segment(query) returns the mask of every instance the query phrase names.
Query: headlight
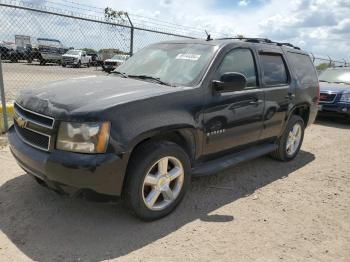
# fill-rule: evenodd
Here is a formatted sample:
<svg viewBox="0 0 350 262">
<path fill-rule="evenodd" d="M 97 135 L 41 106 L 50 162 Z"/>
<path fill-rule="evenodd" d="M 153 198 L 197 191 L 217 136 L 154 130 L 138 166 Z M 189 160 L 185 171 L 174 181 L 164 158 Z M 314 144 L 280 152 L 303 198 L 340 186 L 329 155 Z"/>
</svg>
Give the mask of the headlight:
<svg viewBox="0 0 350 262">
<path fill-rule="evenodd" d="M 81 123 L 65 122 L 61 122 L 59 129 L 58 134 L 56 145 L 57 149 L 75 152 L 88 153 L 103 153 L 106 151 L 108 143 L 110 130 L 110 122 L 96 123 Z"/>
<path fill-rule="evenodd" d="M 340 102 L 345 103 L 350 103 L 350 93 L 345 93 L 344 95 L 343 93 L 340 99 Z"/>
</svg>

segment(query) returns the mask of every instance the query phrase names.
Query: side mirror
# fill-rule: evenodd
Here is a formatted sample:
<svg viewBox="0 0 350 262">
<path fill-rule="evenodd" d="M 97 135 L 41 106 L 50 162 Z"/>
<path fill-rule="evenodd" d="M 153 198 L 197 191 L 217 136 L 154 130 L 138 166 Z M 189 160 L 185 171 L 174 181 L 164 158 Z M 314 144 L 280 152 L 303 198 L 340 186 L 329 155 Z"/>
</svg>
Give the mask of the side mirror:
<svg viewBox="0 0 350 262">
<path fill-rule="evenodd" d="M 239 91 L 243 90 L 246 86 L 247 82 L 246 78 L 243 74 L 235 72 L 224 73 L 220 78 L 220 81 L 216 80 L 213 81 L 213 88 L 218 92 L 228 92 Z"/>
</svg>

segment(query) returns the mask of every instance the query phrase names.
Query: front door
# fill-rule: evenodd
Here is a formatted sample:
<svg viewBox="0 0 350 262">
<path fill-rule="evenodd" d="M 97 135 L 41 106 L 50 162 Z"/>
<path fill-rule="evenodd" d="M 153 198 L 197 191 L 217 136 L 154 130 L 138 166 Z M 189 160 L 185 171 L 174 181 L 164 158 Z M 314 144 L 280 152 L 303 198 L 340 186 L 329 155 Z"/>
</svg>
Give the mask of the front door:
<svg viewBox="0 0 350 262">
<path fill-rule="evenodd" d="M 220 151 L 227 150 L 254 142 L 258 140 L 263 127 L 264 96 L 264 92 L 259 86 L 256 63 L 252 50 L 245 48 L 237 48 L 228 52 L 224 57 L 218 68 L 213 80 L 219 80 L 224 73 L 235 72 L 243 74 L 247 80 L 247 85 L 245 89 L 241 91 L 229 92 L 222 93 L 214 92 L 208 95 L 204 112 L 204 124 L 206 137 L 204 148 L 206 155 L 216 153 Z"/>
</svg>

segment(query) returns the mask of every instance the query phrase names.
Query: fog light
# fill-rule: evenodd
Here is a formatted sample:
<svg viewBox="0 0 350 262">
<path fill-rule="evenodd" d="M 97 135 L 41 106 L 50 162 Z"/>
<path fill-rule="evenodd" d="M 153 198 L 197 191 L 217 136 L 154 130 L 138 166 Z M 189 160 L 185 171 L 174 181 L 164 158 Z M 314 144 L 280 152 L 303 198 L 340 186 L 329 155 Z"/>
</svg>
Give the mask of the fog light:
<svg viewBox="0 0 350 262">
<path fill-rule="evenodd" d="M 346 108 L 342 108 L 343 113 L 344 112 L 347 112 L 349 110 Z"/>
</svg>

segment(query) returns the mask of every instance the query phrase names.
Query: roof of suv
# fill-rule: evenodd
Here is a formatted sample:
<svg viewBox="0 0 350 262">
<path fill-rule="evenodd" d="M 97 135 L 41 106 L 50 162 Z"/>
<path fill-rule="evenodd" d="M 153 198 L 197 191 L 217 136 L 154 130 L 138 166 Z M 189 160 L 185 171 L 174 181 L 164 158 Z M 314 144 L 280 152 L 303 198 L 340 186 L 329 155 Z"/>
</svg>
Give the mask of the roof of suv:
<svg viewBox="0 0 350 262">
<path fill-rule="evenodd" d="M 226 45 L 235 43 L 240 44 L 252 45 L 265 47 L 268 46 L 275 47 L 279 47 L 287 51 L 291 51 L 302 54 L 309 55 L 307 52 L 303 51 L 298 47 L 293 46 L 292 44 L 286 43 L 275 42 L 268 39 L 258 38 L 223 38 L 221 39 L 212 39 L 208 40 L 202 39 L 191 39 L 167 41 L 164 43 L 183 43 L 204 44 L 211 45 L 221 47 L 226 46 Z"/>
</svg>

